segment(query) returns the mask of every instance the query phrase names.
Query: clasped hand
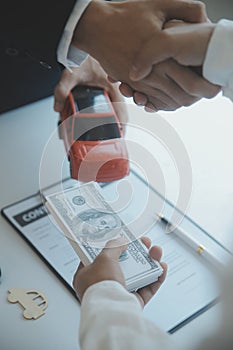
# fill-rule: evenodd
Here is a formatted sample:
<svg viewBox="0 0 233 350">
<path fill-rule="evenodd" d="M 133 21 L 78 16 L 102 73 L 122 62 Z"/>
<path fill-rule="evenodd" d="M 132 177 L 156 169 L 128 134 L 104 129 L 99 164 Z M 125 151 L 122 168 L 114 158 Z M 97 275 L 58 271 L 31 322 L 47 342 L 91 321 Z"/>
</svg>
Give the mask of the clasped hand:
<svg viewBox="0 0 233 350">
<path fill-rule="evenodd" d="M 206 81 L 199 72 L 190 68 L 188 63 L 185 67 L 171 54 L 163 55 L 163 51 L 168 52 L 171 41 L 167 40 L 168 35 L 164 29 L 166 24 L 175 19 L 186 23 L 204 23 L 208 21 L 204 5 L 198 1 L 180 0 L 130 0 L 118 3 L 93 0 L 87 8 L 77 26 L 73 39 L 72 44 L 88 53 L 100 63 L 112 81 L 118 81 L 122 82 L 120 89 L 124 96 L 133 96 L 136 104 L 146 105 L 147 110 L 174 110 L 182 106 L 188 106 L 203 97 L 214 97 L 220 89 Z M 137 70 L 131 70 L 133 66 Z M 155 65 L 156 59 L 159 63 Z"/>
</svg>

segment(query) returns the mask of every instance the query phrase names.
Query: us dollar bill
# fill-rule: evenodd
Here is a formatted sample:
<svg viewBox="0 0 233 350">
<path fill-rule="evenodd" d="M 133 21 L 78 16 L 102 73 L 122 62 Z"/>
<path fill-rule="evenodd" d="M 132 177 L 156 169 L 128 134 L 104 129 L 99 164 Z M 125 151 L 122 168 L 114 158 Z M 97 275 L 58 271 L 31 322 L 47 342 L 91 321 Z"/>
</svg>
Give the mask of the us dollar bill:
<svg viewBox="0 0 233 350">
<path fill-rule="evenodd" d="M 125 277 L 127 289 L 131 291 L 142 287 L 157 280 L 163 271 L 161 265 L 150 257 L 147 250 L 141 242 L 128 228 L 106 200 L 101 193 L 101 187 L 94 182 L 90 182 L 83 185 L 72 187 L 63 191 L 45 196 L 46 202 L 46 206 L 57 224 L 69 241 L 84 265 L 90 264 L 97 256 L 109 240 L 123 237 L 129 242 L 127 250 L 120 256 L 119 261 Z"/>
</svg>

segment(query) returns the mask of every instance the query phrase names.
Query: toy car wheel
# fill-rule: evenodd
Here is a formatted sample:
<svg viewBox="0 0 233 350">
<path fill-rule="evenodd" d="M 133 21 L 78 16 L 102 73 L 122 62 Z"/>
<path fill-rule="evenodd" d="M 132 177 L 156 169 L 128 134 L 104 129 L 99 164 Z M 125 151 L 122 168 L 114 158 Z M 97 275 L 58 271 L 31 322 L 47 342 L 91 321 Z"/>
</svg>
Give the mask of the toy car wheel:
<svg viewBox="0 0 233 350">
<path fill-rule="evenodd" d="M 62 121 L 60 119 L 57 124 L 58 132 L 59 139 L 62 139 L 62 133 L 60 125 L 61 125 Z"/>
<path fill-rule="evenodd" d="M 70 162 L 70 175 L 72 178 L 72 161 L 71 163 L 70 158 L 68 158 Z"/>
</svg>

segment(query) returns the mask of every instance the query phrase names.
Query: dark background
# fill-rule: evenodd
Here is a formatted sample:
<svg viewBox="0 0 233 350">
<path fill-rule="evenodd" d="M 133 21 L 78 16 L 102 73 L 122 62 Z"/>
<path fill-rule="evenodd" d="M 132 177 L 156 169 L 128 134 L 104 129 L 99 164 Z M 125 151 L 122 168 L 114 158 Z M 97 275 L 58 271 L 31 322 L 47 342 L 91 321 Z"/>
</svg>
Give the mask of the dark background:
<svg viewBox="0 0 233 350">
<path fill-rule="evenodd" d="M 228 19 L 233 20 L 233 0 L 202 0 L 206 5 L 208 15 L 209 15 L 210 20 L 214 22 L 220 20 L 218 19 L 224 18 Z"/>
</svg>

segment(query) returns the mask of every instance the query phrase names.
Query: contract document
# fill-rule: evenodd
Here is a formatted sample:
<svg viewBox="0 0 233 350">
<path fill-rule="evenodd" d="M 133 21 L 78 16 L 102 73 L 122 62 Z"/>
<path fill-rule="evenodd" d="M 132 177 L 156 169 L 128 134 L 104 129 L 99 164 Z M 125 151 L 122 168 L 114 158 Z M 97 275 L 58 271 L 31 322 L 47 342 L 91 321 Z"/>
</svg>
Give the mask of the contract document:
<svg viewBox="0 0 233 350">
<path fill-rule="evenodd" d="M 162 247 L 163 251 L 162 261 L 168 263 L 168 275 L 162 287 L 144 309 L 145 316 L 157 324 L 166 331 L 171 333 L 218 301 L 219 291 L 216 281 L 216 267 L 193 249 L 173 233 L 167 233 L 164 226 L 159 221 L 155 220 L 156 214 L 161 207 L 161 201 L 165 202 L 163 211 L 168 218 L 168 213 L 174 209 L 170 203 L 166 201 L 135 172 L 131 171 L 130 175 L 125 179 L 115 182 L 101 185 L 106 199 L 124 222 L 134 233 L 138 239 L 144 235 L 151 238 L 153 243 Z M 10 205 L 2 209 L 2 213 L 5 217 L 17 231 L 41 257 L 44 263 L 48 263 L 58 277 L 62 279 L 67 286 L 69 290 L 73 291 L 72 280 L 80 261 L 76 253 L 64 234 L 55 223 L 45 206 L 43 201 L 44 195 L 54 193 L 61 189 L 61 184 L 57 184 L 43 191 Z M 230 257 L 230 253 L 203 230 L 186 216 L 182 222 L 186 231 L 204 244 L 209 247 L 210 251 L 226 264 Z M 72 179 L 63 180 L 62 188 L 69 188 L 76 184 Z"/>
</svg>

